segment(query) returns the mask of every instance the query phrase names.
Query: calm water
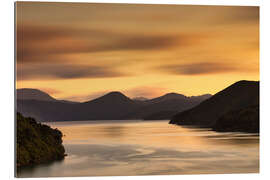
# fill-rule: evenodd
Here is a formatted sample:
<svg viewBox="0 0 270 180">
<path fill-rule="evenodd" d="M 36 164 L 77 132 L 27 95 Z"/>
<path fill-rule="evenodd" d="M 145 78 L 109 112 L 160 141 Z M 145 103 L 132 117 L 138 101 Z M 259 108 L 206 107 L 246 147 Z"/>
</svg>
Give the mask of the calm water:
<svg viewBox="0 0 270 180">
<path fill-rule="evenodd" d="M 52 127 L 60 129 L 64 135 L 64 146 L 68 155 L 64 160 L 31 168 L 25 169 L 18 173 L 19 177 L 41 177 L 64 176 L 100 176 L 123 175 L 154 175 L 177 174 L 227 173 L 254 173 L 259 172 L 259 136 L 253 134 L 237 133 L 219 133 L 202 129 L 184 127 L 173 125 L 169 125 L 167 121 L 106 121 L 98 122 L 82 121 L 80 122 L 65 122 L 49 123 Z"/>
</svg>

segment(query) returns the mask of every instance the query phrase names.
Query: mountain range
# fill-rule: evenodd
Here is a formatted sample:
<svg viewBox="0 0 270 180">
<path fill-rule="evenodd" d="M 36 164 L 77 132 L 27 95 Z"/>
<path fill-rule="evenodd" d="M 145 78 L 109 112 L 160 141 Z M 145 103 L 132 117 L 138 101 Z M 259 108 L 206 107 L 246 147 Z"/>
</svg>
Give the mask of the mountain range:
<svg viewBox="0 0 270 180">
<path fill-rule="evenodd" d="M 181 94 L 173 93 L 166 94 L 157 98 L 149 99 L 143 98 L 143 97 L 132 99 L 119 92 L 111 92 L 101 97 L 88 101 L 82 103 L 63 100 L 58 100 L 46 93 L 37 89 L 31 89 L 26 88 L 22 89 L 17 89 L 17 111 L 28 117 L 30 116 L 40 121 L 58 121 L 93 120 L 111 120 L 134 119 L 150 119 L 154 120 L 165 119 L 170 119 L 175 114 L 193 107 L 212 96 L 209 93 L 201 96 L 194 96 L 188 97 Z"/>
<path fill-rule="evenodd" d="M 79 103 L 77 102 L 65 100 L 58 100 L 54 98 L 48 94 L 42 91 L 37 89 L 27 88 L 23 88 L 21 89 L 17 89 L 16 93 L 18 101 L 19 100 L 33 100 L 46 101 L 61 102 L 74 104 L 75 103 Z"/>
</svg>

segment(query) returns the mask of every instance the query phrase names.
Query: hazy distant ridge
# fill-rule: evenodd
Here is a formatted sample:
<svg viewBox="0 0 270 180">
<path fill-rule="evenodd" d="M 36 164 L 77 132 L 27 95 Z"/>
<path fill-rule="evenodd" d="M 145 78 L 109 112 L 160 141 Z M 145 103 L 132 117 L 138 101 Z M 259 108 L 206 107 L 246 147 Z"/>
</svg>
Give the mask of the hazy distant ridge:
<svg viewBox="0 0 270 180">
<path fill-rule="evenodd" d="M 208 94 L 200 96 L 195 96 L 189 97 L 175 93 L 170 93 L 160 97 L 152 99 L 137 100 L 132 99 L 119 92 L 111 92 L 103 96 L 87 102 L 79 103 L 60 100 L 53 98 L 48 94 L 39 90 L 33 89 L 17 89 L 17 111 L 22 113 L 24 115 L 33 117 L 41 121 L 59 121 L 82 120 L 104 120 L 137 119 L 151 118 L 156 119 L 169 119 L 174 113 L 171 112 L 180 112 L 189 108 L 193 107 L 211 96 Z"/>
</svg>

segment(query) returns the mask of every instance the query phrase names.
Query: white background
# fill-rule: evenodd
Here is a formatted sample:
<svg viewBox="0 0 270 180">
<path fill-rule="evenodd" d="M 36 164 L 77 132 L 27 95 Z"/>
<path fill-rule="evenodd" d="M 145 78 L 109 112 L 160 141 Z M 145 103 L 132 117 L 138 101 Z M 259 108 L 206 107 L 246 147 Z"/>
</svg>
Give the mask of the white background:
<svg viewBox="0 0 270 180">
<path fill-rule="evenodd" d="M 52 179 L 72 179 L 111 180 L 121 179 L 119 180 L 129 179 L 133 180 L 139 178 L 144 180 L 151 179 L 155 179 L 159 180 L 164 179 L 172 180 L 185 179 L 189 180 L 200 179 L 214 180 L 237 179 L 253 180 L 256 179 L 270 179 L 270 169 L 269 165 L 270 157 L 270 134 L 270 121 L 268 112 L 270 113 L 269 97 L 270 89 L 269 79 L 270 67 L 269 61 L 270 59 L 269 53 L 270 49 L 269 41 L 270 42 L 270 0 L 99 0 L 93 1 L 89 0 L 81 1 L 72 0 L 71 2 L 106 2 L 129 3 L 168 4 L 186 4 L 209 5 L 229 5 L 260 6 L 260 104 L 260 121 L 261 125 L 260 142 L 260 174 L 236 174 L 214 175 L 189 175 L 167 176 L 138 176 L 106 177 L 93 177 L 71 178 L 49 178 Z M 14 89 L 15 85 L 14 80 L 14 0 L 1 0 L 0 12 L 1 14 L 0 29 L 1 33 L 0 44 L 1 44 L 0 51 L 0 69 L 1 77 L 0 86 L 0 139 L 0 173 L 1 179 L 14 179 Z M 61 0 L 57 0 L 63 2 L 68 2 Z M 41 180 L 46 178 L 38 178 Z"/>
</svg>

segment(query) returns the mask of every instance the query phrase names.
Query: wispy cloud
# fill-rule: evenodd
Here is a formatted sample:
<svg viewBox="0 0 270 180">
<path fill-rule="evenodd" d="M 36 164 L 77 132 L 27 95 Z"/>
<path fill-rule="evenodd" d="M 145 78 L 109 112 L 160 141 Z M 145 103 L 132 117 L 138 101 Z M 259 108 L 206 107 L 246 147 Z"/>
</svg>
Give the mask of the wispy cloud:
<svg viewBox="0 0 270 180">
<path fill-rule="evenodd" d="M 77 65 L 69 64 L 41 64 L 43 65 L 38 64 L 37 65 L 27 66 L 23 68 L 18 68 L 17 71 L 17 79 L 20 80 L 32 80 L 39 79 L 37 80 L 52 79 L 65 79 L 86 78 L 104 78 L 127 76 L 127 74 L 122 73 L 112 69 L 113 68 L 107 67 L 92 66 L 86 65 L 81 65 L 75 64 Z"/>
<path fill-rule="evenodd" d="M 55 94 L 60 97 L 80 96 L 82 100 L 99 96 L 106 92 L 118 90 L 131 97 L 140 96 L 158 96 L 166 92 L 179 91 L 190 94 L 214 93 L 231 83 L 241 79 L 259 80 L 259 7 L 237 6 L 202 6 L 180 5 L 113 4 L 91 3 L 57 3 L 35 2 L 17 2 L 16 7 L 16 16 L 17 84 L 19 88 L 28 87 L 43 88 L 48 86 L 53 89 L 58 89 L 63 92 Z M 210 82 L 214 86 L 201 88 L 204 84 Z M 165 86 L 166 90 L 158 89 Z"/>
<path fill-rule="evenodd" d="M 161 72 L 166 73 L 177 75 L 196 75 L 215 74 L 221 73 L 238 72 L 245 72 L 255 70 L 253 69 L 248 69 L 242 66 L 241 66 L 234 64 L 219 63 L 207 62 L 201 62 L 201 63 L 181 64 L 169 65 L 156 68 L 154 69 Z"/>
<path fill-rule="evenodd" d="M 84 53 L 99 52 L 115 51 L 148 50 L 155 50 L 164 49 L 176 46 L 182 46 L 187 45 L 195 38 L 190 34 L 152 34 L 120 33 L 114 32 L 107 30 L 83 28 L 69 28 L 57 26 L 42 26 L 25 24 L 25 25 L 17 25 L 17 60 L 19 63 L 24 62 L 24 63 L 31 62 L 40 62 L 57 61 L 57 57 L 52 55 L 59 54 Z M 43 59 L 49 56 L 51 58 Z"/>
</svg>

